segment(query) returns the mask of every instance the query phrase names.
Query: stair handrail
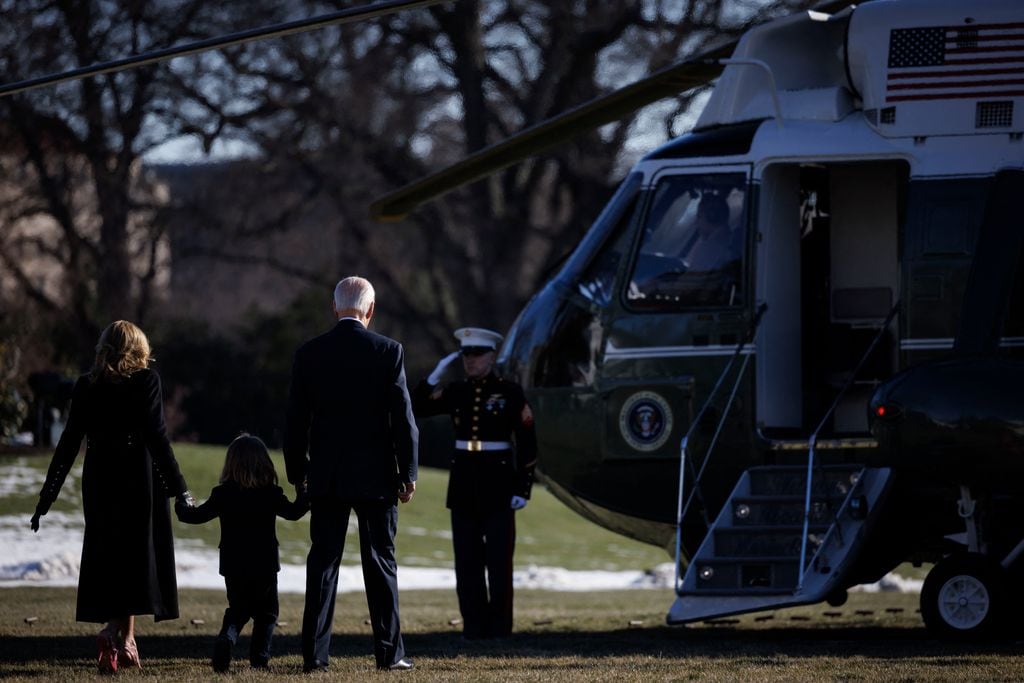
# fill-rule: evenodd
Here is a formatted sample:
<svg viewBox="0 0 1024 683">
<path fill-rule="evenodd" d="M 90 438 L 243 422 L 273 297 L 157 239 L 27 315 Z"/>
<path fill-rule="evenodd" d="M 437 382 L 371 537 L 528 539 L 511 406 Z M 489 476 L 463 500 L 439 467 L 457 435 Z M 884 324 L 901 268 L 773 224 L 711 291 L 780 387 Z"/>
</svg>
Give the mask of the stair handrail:
<svg viewBox="0 0 1024 683">
<path fill-rule="evenodd" d="M 741 338 L 729 360 L 697 415 L 690 425 L 680 444 L 680 461 L 679 484 L 677 502 L 675 569 L 675 586 L 678 594 L 682 579 L 680 572 L 682 521 L 695 496 L 701 497 L 699 484 L 732 404 L 749 360 L 749 353 L 745 358 L 734 383 L 725 407 L 721 415 L 699 471 L 694 473 L 694 484 L 690 495 L 684 505 L 685 489 L 685 469 L 687 465 L 692 466 L 686 456 L 689 439 L 696 427 L 700 423 L 738 357 L 753 338 L 767 307 L 767 303 L 761 303 L 757 310 L 745 335 Z M 705 516 L 705 523 L 710 527 L 710 523 Z"/>
<path fill-rule="evenodd" d="M 796 591 L 802 590 L 806 570 L 805 566 L 809 531 L 813 476 L 815 461 L 816 442 L 819 434 L 838 406 L 840 401 L 852 385 L 866 361 L 888 329 L 899 309 L 901 301 L 897 300 L 887 316 L 881 327 L 836 396 L 809 439 L 809 450 L 806 481 L 804 514 L 798 579 Z M 834 521 L 838 521 L 838 512 L 833 511 Z"/>
<path fill-rule="evenodd" d="M 677 515 L 676 562 L 676 588 L 678 593 L 681 579 L 679 568 L 679 561 L 681 557 L 681 535 L 682 521 L 689 509 L 695 496 L 703 501 L 703 497 L 700 493 L 699 484 L 730 409 L 750 358 L 749 353 L 745 358 L 738 372 L 728 399 L 722 413 L 699 470 L 694 475 L 694 484 L 690 495 L 687 499 L 685 505 L 681 503 L 683 498 L 682 492 L 685 482 L 684 471 L 685 465 L 690 465 L 692 471 L 692 464 L 686 461 L 686 445 L 687 437 L 684 437 L 681 447 L 680 479 L 679 484 L 681 493 L 678 500 Z M 710 530 L 711 524 L 704 509 L 705 526 Z"/>
</svg>

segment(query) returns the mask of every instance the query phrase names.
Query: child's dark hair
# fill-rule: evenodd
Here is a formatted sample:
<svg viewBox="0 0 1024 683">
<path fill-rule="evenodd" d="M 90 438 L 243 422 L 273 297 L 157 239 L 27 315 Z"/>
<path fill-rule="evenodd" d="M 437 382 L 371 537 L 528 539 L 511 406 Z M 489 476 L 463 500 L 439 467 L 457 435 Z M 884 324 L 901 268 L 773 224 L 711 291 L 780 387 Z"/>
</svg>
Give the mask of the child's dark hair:
<svg viewBox="0 0 1024 683">
<path fill-rule="evenodd" d="M 257 437 L 244 433 L 233 440 L 227 450 L 224 466 L 220 478 L 220 483 L 233 481 L 243 488 L 258 488 L 278 483 L 277 475 L 265 444 Z"/>
</svg>

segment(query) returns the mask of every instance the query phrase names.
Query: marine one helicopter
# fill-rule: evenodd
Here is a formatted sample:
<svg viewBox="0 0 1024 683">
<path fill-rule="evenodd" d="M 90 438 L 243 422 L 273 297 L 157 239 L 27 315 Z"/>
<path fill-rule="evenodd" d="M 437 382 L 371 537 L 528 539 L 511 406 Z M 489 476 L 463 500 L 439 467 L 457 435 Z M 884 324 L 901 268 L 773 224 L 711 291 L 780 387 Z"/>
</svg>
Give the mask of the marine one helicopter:
<svg viewBox="0 0 1024 683">
<path fill-rule="evenodd" d="M 545 481 L 558 497 L 589 519 L 621 533 L 669 548 L 677 556 L 677 599 L 668 614 L 669 624 L 825 600 L 840 605 L 853 585 L 877 580 L 901 562 L 934 562 L 922 590 L 921 607 L 926 626 L 944 637 L 991 635 L 1018 602 L 1009 579 L 1024 566 L 1024 480 L 1024 278 L 1021 198 L 1024 191 L 1024 6 L 1017 0 L 876 0 L 854 7 L 834 3 L 758 26 L 730 45 L 683 62 L 528 130 L 374 203 L 376 216 L 397 219 L 418 203 L 643 105 L 718 79 L 694 130 L 645 155 L 626 176 L 615 195 L 557 274 L 531 300 L 511 328 L 498 361 L 525 385 L 535 411 Z"/>
<path fill-rule="evenodd" d="M 718 80 L 693 131 L 650 152 L 628 173 L 615 195 L 558 273 L 530 301 L 507 335 L 498 361 L 526 386 L 536 414 L 546 482 L 558 497 L 585 516 L 613 530 L 670 549 L 679 569 L 669 624 L 825 600 L 838 605 L 849 587 L 875 580 L 903 561 L 934 562 L 921 594 L 922 614 L 928 627 L 943 637 L 981 637 L 997 631 L 1018 601 L 1010 578 L 1021 573 L 1024 527 L 1018 512 L 1024 500 L 1024 361 L 1024 234 L 1018 200 L 1024 193 L 1024 8 L 1018 0 L 872 0 L 857 6 L 834 2 L 751 29 L 740 40 L 694 57 L 532 128 L 374 203 L 377 217 L 397 219 L 422 202 L 656 100 Z M 279 25 L 256 29 L 0 86 L 1 96 L 195 53 L 444 2 L 440 0 L 391 0 Z"/>
</svg>

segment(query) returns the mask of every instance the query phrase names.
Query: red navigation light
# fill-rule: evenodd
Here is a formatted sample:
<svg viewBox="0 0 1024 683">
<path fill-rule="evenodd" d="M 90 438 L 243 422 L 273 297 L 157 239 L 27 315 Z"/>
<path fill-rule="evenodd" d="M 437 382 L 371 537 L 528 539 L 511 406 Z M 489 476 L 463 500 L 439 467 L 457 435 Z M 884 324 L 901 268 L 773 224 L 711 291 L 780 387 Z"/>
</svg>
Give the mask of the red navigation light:
<svg viewBox="0 0 1024 683">
<path fill-rule="evenodd" d="M 879 417 L 883 417 L 886 415 L 887 411 L 884 405 L 879 405 L 876 409 L 876 415 Z"/>
</svg>

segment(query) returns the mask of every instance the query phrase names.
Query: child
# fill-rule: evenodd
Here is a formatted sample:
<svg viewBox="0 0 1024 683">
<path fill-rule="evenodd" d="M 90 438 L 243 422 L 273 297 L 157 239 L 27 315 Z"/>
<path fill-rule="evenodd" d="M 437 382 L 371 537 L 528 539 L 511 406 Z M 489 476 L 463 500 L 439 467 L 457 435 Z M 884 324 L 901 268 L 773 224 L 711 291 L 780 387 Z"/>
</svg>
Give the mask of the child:
<svg viewBox="0 0 1024 683">
<path fill-rule="evenodd" d="M 212 664 L 215 671 L 224 672 L 229 669 L 233 647 L 241 630 L 251 617 L 253 624 L 249 663 L 256 668 L 268 669 L 271 639 L 278 615 L 277 573 L 280 567 L 275 526 L 276 515 L 293 521 L 301 518 L 308 509 L 308 502 L 303 495 L 291 503 L 277 484 L 277 476 L 265 444 L 254 436 L 242 434 L 229 445 L 219 485 L 213 488 L 209 499 L 197 508 L 179 502 L 175 507 L 178 518 L 184 523 L 200 524 L 219 516 L 221 529 L 220 556 L 220 574 L 224 576 L 229 607 L 225 610 L 222 628 L 215 642 Z"/>
</svg>

